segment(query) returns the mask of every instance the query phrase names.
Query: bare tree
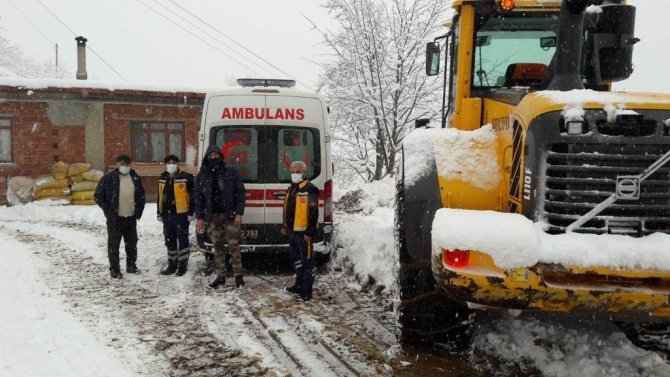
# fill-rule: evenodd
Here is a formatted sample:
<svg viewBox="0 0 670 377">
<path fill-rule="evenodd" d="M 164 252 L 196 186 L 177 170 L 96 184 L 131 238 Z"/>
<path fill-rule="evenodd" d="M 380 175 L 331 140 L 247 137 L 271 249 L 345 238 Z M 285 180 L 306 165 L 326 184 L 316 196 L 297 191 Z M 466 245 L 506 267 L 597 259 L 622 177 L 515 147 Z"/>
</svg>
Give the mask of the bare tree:
<svg viewBox="0 0 670 377">
<path fill-rule="evenodd" d="M 436 0 L 328 0 L 324 6 L 337 21 L 338 27 L 335 31 L 326 31 L 313 24 L 321 33 L 325 43 L 332 51 L 332 60 L 325 64 L 324 71 L 320 79 L 319 90 L 327 99 L 333 110 L 331 115 L 335 157 L 339 167 L 339 173 L 348 179 L 377 180 L 393 173 L 400 142 L 410 129 L 415 119 L 422 117 L 432 118 L 436 115 L 441 94 L 441 80 L 425 76 L 425 43 L 433 39 L 440 30 L 440 21 L 446 17 L 447 2 Z"/>
<path fill-rule="evenodd" d="M 24 55 L 20 47 L 11 43 L 7 38 L 0 34 L 0 76 L 15 76 L 29 78 L 64 78 L 70 74 L 60 66 L 57 68 L 54 63 L 38 62 Z"/>
</svg>

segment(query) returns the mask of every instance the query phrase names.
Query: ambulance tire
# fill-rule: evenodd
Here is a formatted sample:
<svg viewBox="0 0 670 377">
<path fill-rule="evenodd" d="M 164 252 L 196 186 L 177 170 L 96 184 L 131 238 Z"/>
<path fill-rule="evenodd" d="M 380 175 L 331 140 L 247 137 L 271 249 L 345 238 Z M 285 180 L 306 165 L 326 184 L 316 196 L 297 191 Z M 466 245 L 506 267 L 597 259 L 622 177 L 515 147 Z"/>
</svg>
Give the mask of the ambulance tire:
<svg viewBox="0 0 670 377">
<path fill-rule="evenodd" d="M 315 257 L 315 260 L 317 265 L 321 265 L 329 263 L 331 258 L 331 251 L 329 251 L 325 253 L 317 253 Z"/>
</svg>

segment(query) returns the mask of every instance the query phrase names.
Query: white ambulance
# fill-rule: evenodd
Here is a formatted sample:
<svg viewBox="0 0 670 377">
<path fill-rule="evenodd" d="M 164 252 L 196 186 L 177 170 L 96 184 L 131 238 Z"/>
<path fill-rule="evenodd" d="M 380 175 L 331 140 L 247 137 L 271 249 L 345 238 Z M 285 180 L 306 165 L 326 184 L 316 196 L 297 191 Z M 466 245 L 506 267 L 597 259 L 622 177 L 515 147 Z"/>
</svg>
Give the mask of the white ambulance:
<svg viewBox="0 0 670 377">
<path fill-rule="evenodd" d="M 330 243 L 333 227 L 332 180 L 333 170 L 327 108 L 322 97 L 314 93 L 294 90 L 294 80 L 238 79 L 238 84 L 243 88 L 208 93 L 205 99 L 199 138 L 199 164 L 208 146 L 215 145 L 220 148 L 227 164 L 237 169 L 246 187 L 246 205 L 243 219 L 241 247 L 243 252 L 283 249 L 288 249 L 287 240 L 281 234 L 283 202 L 290 180 L 290 163 L 301 159 L 307 166 L 308 179 L 320 189 L 318 232 L 314 241 L 316 251 L 327 255 L 330 250 Z"/>
</svg>

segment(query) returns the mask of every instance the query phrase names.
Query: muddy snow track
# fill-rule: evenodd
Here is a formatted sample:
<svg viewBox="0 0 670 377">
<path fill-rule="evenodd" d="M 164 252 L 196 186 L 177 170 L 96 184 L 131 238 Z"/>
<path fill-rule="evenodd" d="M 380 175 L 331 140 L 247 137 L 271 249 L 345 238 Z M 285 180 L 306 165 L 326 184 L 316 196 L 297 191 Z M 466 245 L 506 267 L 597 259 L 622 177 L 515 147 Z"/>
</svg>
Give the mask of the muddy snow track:
<svg viewBox="0 0 670 377">
<path fill-rule="evenodd" d="M 128 365 L 144 375 L 196 376 L 243 375 L 347 376 L 392 375 L 392 366 L 386 353 L 395 343 L 395 336 L 391 327 L 364 311 L 373 309 L 374 303 L 356 301 L 340 281 L 317 282 L 316 293 L 320 298 L 307 303 L 299 302 L 281 289 L 291 281 L 291 276 L 248 276 L 246 288 L 239 290 L 232 288 L 230 281 L 224 289 L 212 290 L 206 286 L 210 278 L 198 271 L 198 258 L 192 258 L 191 271 L 183 278 L 159 276 L 155 268 L 142 275 L 125 274 L 122 280 L 109 279 L 105 248 L 99 247 L 95 257 L 82 246 L 68 242 L 68 232 L 77 237 L 89 236 L 94 246 L 105 246 L 106 236 L 98 227 L 75 224 L 41 224 L 0 222 L 0 233 L 28 245 L 46 264 L 39 269 L 47 285 L 64 298 L 73 313 L 107 344 L 122 351 Z M 158 268 L 163 257 L 161 253 L 154 266 Z"/>
</svg>

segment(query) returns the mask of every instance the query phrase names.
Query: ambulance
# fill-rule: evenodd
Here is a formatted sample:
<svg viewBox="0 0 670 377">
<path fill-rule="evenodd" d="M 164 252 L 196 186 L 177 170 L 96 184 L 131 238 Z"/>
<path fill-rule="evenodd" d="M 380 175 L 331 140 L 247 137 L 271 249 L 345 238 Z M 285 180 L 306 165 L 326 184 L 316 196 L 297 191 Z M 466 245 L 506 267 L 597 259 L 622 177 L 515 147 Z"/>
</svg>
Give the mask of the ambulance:
<svg viewBox="0 0 670 377">
<path fill-rule="evenodd" d="M 320 189 L 318 232 L 314 240 L 314 250 L 320 253 L 320 260 L 329 257 L 333 223 L 333 169 L 327 107 L 322 97 L 317 94 L 294 89 L 295 81 L 271 79 L 237 79 L 239 88 L 208 93 L 205 99 L 199 138 L 199 165 L 208 146 L 215 145 L 220 148 L 227 165 L 235 167 L 243 180 L 246 190 L 246 203 L 241 232 L 241 252 L 288 250 L 287 240 L 280 232 L 284 199 L 290 183 L 290 166 L 293 161 L 301 160 L 306 164 L 308 179 Z"/>
</svg>

